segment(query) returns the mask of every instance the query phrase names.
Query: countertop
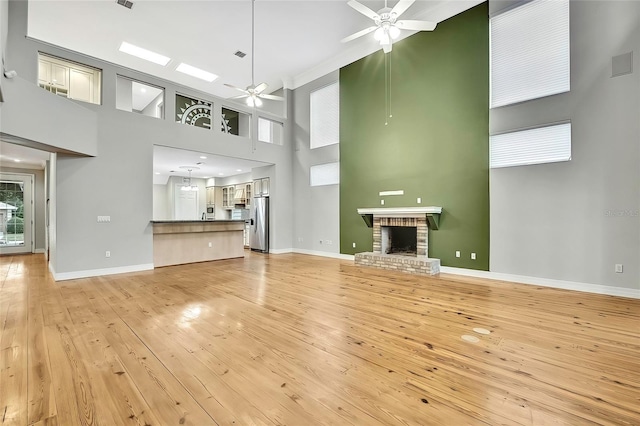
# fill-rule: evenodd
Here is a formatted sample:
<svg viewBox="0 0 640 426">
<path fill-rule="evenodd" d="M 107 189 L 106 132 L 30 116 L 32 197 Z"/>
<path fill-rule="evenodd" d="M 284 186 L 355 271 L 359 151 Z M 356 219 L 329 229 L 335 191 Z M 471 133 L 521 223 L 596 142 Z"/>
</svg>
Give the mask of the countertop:
<svg viewBox="0 0 640 426">
<path fill-rule="evenodd" d="M 227 219 L 223 220 L 219 220 L 151 220 L 150 223 L 155 224 L 160 224 L 183 223 L 240 223 L 244 223 L 245 221 L 244 219 L 240 219 L 234 220 Z"/>
</svg>

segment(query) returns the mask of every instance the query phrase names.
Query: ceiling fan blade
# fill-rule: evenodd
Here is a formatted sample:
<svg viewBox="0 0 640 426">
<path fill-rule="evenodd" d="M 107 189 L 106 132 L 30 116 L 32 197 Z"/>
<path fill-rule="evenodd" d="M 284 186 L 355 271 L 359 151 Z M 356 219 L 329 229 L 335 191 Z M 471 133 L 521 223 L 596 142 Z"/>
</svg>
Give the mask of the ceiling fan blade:
<svg viewBox="0 0 640 426">
<path fill-rule="evenodd" d="M 239 99 L 246 98 L 250 96 L 248 93 L 245 93 L 245 94 L 232 97 L 226 99 Z"/>
<path fill-rule="evenodd" d="M 416 0 L 399 0 L 396 4 L 392 9 L 390 13 L 391 14 L 396 14 L 396 17 L 398 17 L 410 7 L 415 1 Z"/>
<path fill-rule="evenodd" d="M 233 89 L 238 90 L 240 91 L 248 94 L 247 90 L 245 89 L 240 88 L 230 84 L 225 83 L 224 85 Z"/>
<path fill-rule="evenodd" d="M 267 83 L 263 83 L 265 82 L 261 83 L 253 89 L 255 94 L 259 94 L 263 91 L 268 87 Z"/>
<path fill-rule="evenodd" d="M 355 0 L 350 0 L 347 4 L 354 9 L 359 12 L 373 20 L 379 19 L 379 15 L 371 9 Z"/>
<path fill-rule="evenodd" d="M 264 99 L 265 99 L 281 101 L 284 101 L 284 98 L 280 96 L 273 95 L 267 94 L 261 94 L 257 96 Z"/>
<path fill-rule="evenodd" d="M 396 26 L 401 29 L 409 30 L 422 31 L 431 31 L 435 29 L 437 23 L 427 21 L 409 20 L 401 20 L 396 22 Z"/>
<path fill-rule="evenodd" d="M 341 42 L 344 43 L 348 42 L 372 32 L 377 29 L 377 26 L 372 26 L 368 28 L 367 28 L 342 39 Z"/>
</svg>

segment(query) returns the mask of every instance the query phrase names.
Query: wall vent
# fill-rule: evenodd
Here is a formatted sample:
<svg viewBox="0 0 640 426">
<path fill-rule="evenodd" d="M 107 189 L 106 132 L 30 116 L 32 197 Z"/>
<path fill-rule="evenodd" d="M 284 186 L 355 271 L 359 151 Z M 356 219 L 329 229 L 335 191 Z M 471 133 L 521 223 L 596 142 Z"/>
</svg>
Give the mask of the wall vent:
<svg viewBox="0 0 640 426">
<path fill-rule="evenodd" d="M 117 4 L 118 4 L 125 7 L 129 9 L 131 9 L 133 5 L 133 2 L 128 0 L 116 0 Z"/>
<path fill-rule="evenodd" d="M 631 74 L 633 71 L 633 52 L 629 52 L 624 54 L 619 55 L 612 58 L 612 77 L 623 76 L 621 75 Z"/>
<path fill-rule="evenodd" d="M 247 54 L 239 50 L 235 52 L 234 55 L 240 58 L 244 58 L 246 55 Z"/>
</svg>

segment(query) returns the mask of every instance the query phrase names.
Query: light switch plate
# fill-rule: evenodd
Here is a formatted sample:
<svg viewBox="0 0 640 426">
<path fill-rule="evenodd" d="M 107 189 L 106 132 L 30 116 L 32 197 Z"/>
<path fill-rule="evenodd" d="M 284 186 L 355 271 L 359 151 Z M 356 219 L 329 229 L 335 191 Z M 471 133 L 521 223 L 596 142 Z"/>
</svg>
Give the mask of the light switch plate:
<svg viewBox="0 0 640 426">
<path fill-rule="evenodd" d="M 615 272 L 618 273 L 623 273 L 623 265 L 621 264 L 615 264 Z"/>
<path fill-rule="evenodd" d="M 455 254 L 456 258 L 460 258 L 461 254 L 460 251 L 456 251 Z"/>
</svg>

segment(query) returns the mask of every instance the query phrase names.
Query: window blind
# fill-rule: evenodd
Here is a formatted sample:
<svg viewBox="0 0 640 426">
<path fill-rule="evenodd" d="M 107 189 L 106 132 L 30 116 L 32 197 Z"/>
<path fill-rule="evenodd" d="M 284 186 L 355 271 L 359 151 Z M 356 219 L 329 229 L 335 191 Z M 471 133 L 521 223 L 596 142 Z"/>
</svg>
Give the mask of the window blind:
<svg viewBox="0 0 640 426">
<path fill-rule="evenodd" d="M 339 175 L 340 177 L 339 162 L 335 162 L 333 163 L 328 163 L 319 165 L 311 166 L 310 169 L 310 186 L 318 186 L 339 184 Z"/>
<path fill-rule="evenodd" d="M 567 161 L 571 160 L 571 123 L 556 125 L 490 136 L 490 168 L 496 168 L 556 162 Z"/>
<path fill-rule="evenodd" d="M 569 0 L 535 0 L 491 18 L 490 23 L 491 101 L 491 108 L 497 107 L 569 91 L 570 87 L 570 65 Z"/>
<path fill-rule="evenodd" d="M 310 96 L 310 148 L 312 149 L 339 143 L 339 84 L 337 82 L 312 92 Z"/>
</svg>

